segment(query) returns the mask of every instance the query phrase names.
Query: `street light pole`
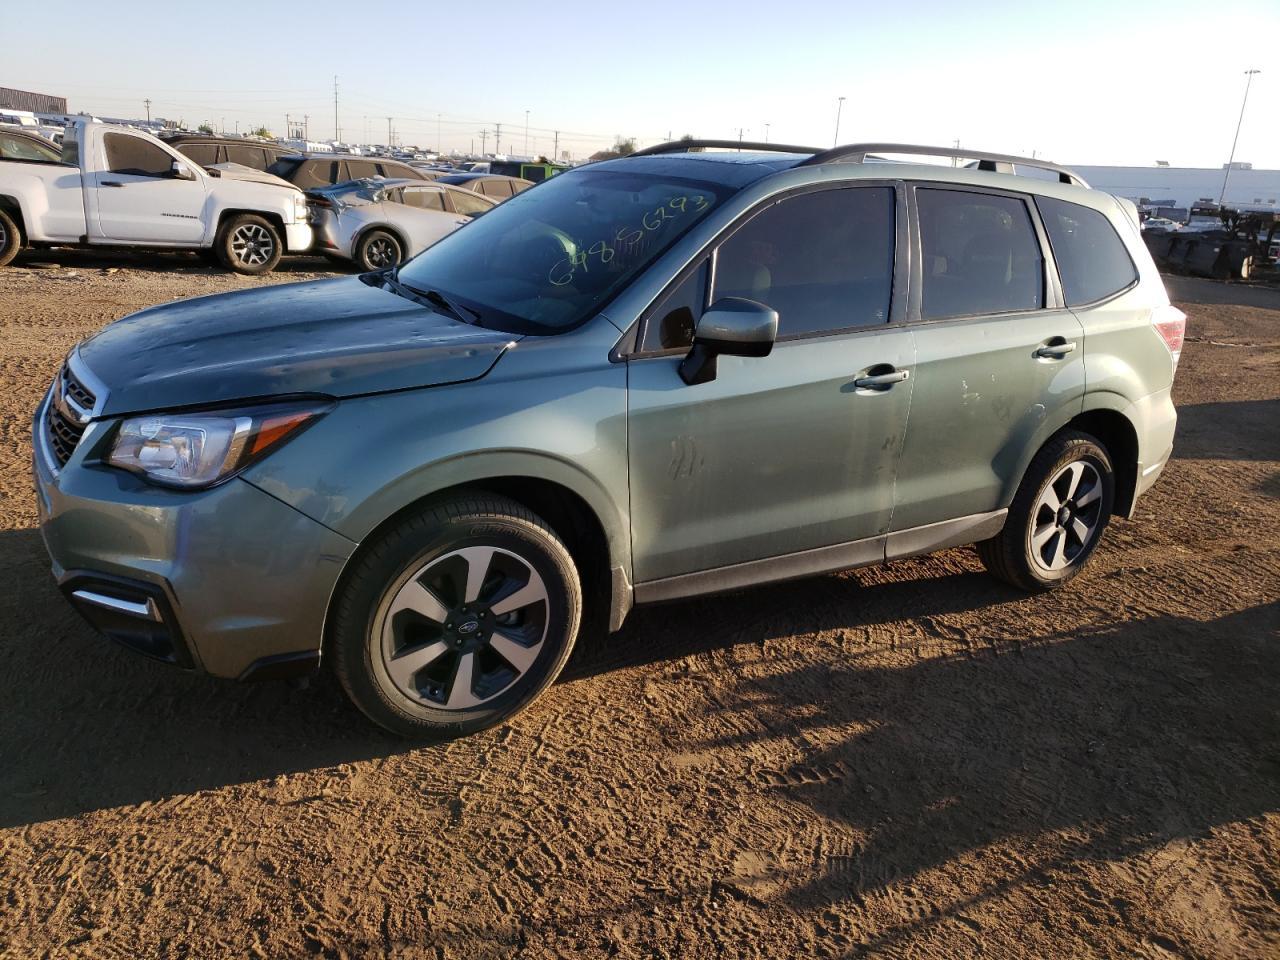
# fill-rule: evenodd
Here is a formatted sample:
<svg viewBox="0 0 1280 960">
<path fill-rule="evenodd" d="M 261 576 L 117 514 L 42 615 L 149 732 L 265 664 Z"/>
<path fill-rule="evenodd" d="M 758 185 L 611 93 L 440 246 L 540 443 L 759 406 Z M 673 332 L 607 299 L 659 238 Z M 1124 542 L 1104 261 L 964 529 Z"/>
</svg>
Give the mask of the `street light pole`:
<svg viewBox="0 0 1280 960">
<path fill-rule="evenodd" d="M 838 99 L 837 113 L 835 125 L 835 135 L 833 141 L 833 146 L 837 146 L 839 143 L 839 135 L 840 121 L 843 103 L 847 97 L 841 96 Z"/>
<path fill-rule="evenodd" d="M 1224 175 L 1223 185 L 1219 200 L 1219 209 L 1223 205 L 1231 171 L 1238 139 L 1247 102 L 1248 95 L 1253 75 L 1260 73 L 1259 69 L 1250 69 L 1245 71 L 1247 80 L 1240 113 L 1228 163 Z"/>
</svg>

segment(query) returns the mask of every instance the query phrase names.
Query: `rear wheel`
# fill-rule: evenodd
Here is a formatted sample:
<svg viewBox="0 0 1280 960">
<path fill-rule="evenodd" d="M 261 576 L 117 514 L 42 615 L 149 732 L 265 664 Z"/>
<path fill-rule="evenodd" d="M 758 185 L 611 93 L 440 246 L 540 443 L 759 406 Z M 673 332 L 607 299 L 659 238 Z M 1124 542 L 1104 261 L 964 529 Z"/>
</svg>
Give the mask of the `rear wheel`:
<svg viewBox="0 0 1280 960">
<path fill-rule="evenodd" d="M 283 245 L 278 231 L 272 223 L 263 217 L 252 214 L 241 214 L 229 218 L 220 229 L 215 247 L 219 259 L 226 268 L 238 273 L 248 275 L 259 275 L 271 272 L 278 264 L 283 254 Z"/>
<path fill-rule="evenodd" d="M 357 262 L 367 271 L 380 270 L 398 265 L 403 260 L 403 250 L 397 238 L 389 232 L 381 230 L 372 230 L 362 236 L 357 245 L 355 253 Z"/>
<path fill-rule="evenodd" d="M 1114 501 L 1115 481 L 1111 462 L 1106 451 L 1096 439 L 1079 431 L 1064 431 L 1047 443 L 1032 461 L 1011 506 L 1004 528 L 998 536 L 977 545 L 979 555 L 989 572 L 1001 580 L 1028 591 L 1041 591 L 1058 587 L 1077 575 L 1094 551 L 1108 523 Z"/>
<path fill-rule="evenodd" d="M 503 722 L 537 697 L 559 675 L 576 639 L 581 613 L 581 589 L 572 558 L 556 534 L 536 515 L 507 498 L 481 495 L 440 500 L 387 530 L 356 563 L 337 600 L 331 637 L 336 671 L 351 700 L 376 723 L 399 735 L 440 740 L 468 734 Z"/>
<path fill-rule="evenodd" d="M 0 266 L 6 265 L 14 259 L 21 248 L 22 240 L 20 232 L 14 220 L 5 210 L 0 209 Z"/>
</svg>

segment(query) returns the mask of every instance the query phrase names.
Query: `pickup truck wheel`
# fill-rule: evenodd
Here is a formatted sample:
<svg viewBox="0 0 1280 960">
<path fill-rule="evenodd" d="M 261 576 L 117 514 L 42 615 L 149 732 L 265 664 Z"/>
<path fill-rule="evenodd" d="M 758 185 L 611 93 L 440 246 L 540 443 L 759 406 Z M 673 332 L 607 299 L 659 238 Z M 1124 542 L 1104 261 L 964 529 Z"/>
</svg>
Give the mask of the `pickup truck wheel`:
<svg viewBox="0 0 1280 960">
<path fill-rule="evenodd" d="M 363 269 L 369 271 L 379 270 L 398 265 L 403 258 L 403 251 L 397 238 L 389 232 L 375 229 L 362 236 L 357 245 L 356 259 Z"/>
<path fill-rule="evenodd" d="M 991 575 L 1023 590 L 1037 592 L 1057 588 L 1077 575 L 1091 556 L 1108 524 L 1114 500 L 1115 484 L 1113 468 L 1105 448 L 1092 436 L 1079 431 L 1063 431 L 1046 444 L 1032 461 L 1015 496 L 1003 530 L 997 536 L 977 544 L 978 554 Z"/>
<path fill-rule="evenodd" d="M 553 682 L 568 658 L 579 628 L 582 602 L 579 576 L 564 544 L 543 520 L 516 502 L 496 495 L 476 494 L 437 501 L 404 518 L 378 537 L 355 562 L 336 598 L 329 641 L 337 675 L 353 702 L 376 723 L 401 736 L 440 740 L 461 736 L 496 725 L 524 708 Z"/>
<path fill-rule="evenodd" d="M 281 259 L 283 247 L 279 233 L 272 223 L 260 216 L 249 214 L 240 214 L 227 219 L 219 232 L 215 247 L 218 257 L 225 267 L 235 272 L 247 275 L 258 275 L 267 273 L 274 269 Z"/>
<path fill-rule="evenodd" d="M 4 266 L 11 262 L 20 250 L 22 243 L 21 234 L 15 222 L 6 211 L 0 208 L 0 266 Z"/>
</svg>

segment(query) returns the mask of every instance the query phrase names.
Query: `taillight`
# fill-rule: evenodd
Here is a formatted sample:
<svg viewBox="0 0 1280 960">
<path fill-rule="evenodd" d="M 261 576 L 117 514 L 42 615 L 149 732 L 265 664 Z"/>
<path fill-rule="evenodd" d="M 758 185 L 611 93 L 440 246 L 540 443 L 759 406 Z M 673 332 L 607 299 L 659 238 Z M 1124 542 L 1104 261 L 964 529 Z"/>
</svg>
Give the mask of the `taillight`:
<svg viewBox="0 0 1280 960">
<path fill-rule="evenodd" d="M 1171 305 L 1165 305 L 1154 310 L 1152 316 L 1152 324 L 1164 341 L 1172 356 L 1176 371 L 1185 336 L 1186 314 Z"/>
</svg>

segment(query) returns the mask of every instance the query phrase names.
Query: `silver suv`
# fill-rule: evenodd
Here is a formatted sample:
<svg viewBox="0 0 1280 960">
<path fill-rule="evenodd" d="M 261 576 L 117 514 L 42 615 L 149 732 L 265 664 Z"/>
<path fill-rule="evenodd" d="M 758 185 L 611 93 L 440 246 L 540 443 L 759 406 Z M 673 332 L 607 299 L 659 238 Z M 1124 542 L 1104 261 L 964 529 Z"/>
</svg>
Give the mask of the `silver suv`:
<svg viewBox="0 0 1280 960">
<path fill-rule="evenodd" d="M 152 308 L 110 325 L 72 351 L 35 416 L 35 470 L 43 533 L 63 592 L 104 634 L 152 656 L 228 678 L 284 677 L 313 670 L 324 654 L 355 703 L 380 725 L 409 736 L 457 736 L 495 724 L 528 704 L 558 676 L 584 620 L 619 628 L 632 605 L 733 590 L 973 543 L 993 574 L 1027 591 L 1059 587 L 1083 568 L 1113 515 L 1129 516 L 1170 457 L 1176 420 L 1169 394 L 1185 329 L 1140 238 L 1136 209 L 1052 165 L 968 151 L 969 168 L 885 161 L 883 155 L 952 155 L 947 149 L 865 144 L 829 150 L 706 141 L 672 144 L 568 171 L 510 199 L 398 268 L 351 277 L 241 292 Z"/>
</svg>

